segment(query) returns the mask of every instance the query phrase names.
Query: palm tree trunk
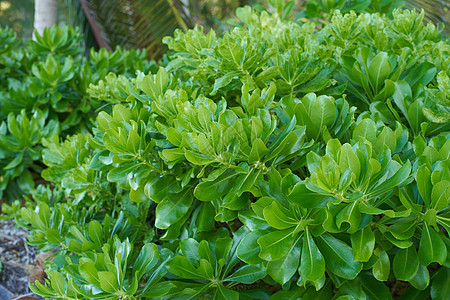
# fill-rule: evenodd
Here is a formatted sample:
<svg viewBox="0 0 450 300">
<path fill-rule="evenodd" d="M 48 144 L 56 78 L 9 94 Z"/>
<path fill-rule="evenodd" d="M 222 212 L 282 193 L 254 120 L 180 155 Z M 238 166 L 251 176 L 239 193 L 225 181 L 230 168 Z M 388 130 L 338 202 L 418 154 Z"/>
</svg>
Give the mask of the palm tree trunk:
<svg viewBox="0 0 450 300">
<path fill-rule="evenodd" d="M 34 27 L 41 36 L 45 27 L 49 27 L 55 25 L 57 22 L 57 0 L 35 0 L 35 10 Z M 33 39 L 35 39 L 34 32 L 33 34 Z"/>
</svg>

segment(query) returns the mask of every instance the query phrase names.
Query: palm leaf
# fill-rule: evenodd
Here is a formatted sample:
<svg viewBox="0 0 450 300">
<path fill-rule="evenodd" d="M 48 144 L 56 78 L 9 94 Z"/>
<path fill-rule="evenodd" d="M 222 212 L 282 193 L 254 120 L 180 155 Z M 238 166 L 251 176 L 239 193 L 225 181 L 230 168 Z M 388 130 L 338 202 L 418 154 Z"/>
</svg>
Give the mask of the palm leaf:
<svg viewBox="0 0 450 300">
<path fill-rule="evenodd" d="M 71 10 L 67 17 L 68 24 L 80 26 L 84 32 L 88 34 L 92 31 L 95 37 L 98 46 L 113 50 L 117 45 L 126 48 L 146 48 L 149 59 L 159 59 L 167 49 L 162 40 L 163 36 L 172 35 L 176 28 L 186 29 L 196 24 L 206 25 L 206 27 L 216 27 L 225 25 L 217 21 L 231 17 L 237 6 L 248 4 L 264 3 L 260 0 L 61 0 Z M 446 0 L 405 0 L 405 8 L 425 9 L 427 20 L 437 24 L 444 23 L 447 36 L 450 32 L 450 2 Z M 83 9 L 81 3 L 85 4 Z"/>
<path fill-rule="evenodd" d="M 130 31 L 132 42 L 134 47 L 145 48 L 152 58 L 160 57 L 166 50 L 166 46 L 162 44 L 162 38 L 168 35 L 172 35 L 175 29 L 181 27 L 187 30 L 187 25 L 183 20 L 180 11 L 172 1 L 162 0 L 155 1 L 137 0 L 132 3 L 133 17 L 135 21 Z M 149 2 L 153 2 L 153 5 L 149 5 Z M 187 19 L 187 15 L 183 17 Z"/>
<path fill-rule="evenodd" d="M 405 0 L 405 8 L 413 9 L 413 8 L 417 10 L 424 9 L 425 13 L 425 19 L 434 23 L 435 24 L 444 24 L 444 32 L 448 35 L 450 35 L 450 1 L 446 0 Z"/>
<path fill-rule="evenodd" d="M 176 28 L 182 28 L 186 30 L 192 26 L 188 10 L 183 5 L 180 0 L 61 0 L 64 13 L 68 24 L 81 27 L 83 32 L 88 33 L 92 32 L 98 46 L 111 50 L 118 46 L 125 48 L 141 48 L 146 49 L 150 59 L 157 59 L 167 50 L 165 45 L 161 43 L 164 36 L 171 35 Z"/>
<path fill-rule="evenodd" d="M 87 50 L 94 46 L 99 45 L 99 41 L 95 39 L 94 33 L 92 32 L 91 27 L 87 19 L 82 7 L 81 1 L 67 0 L 60 0 L 58 4 L 59 5 L 58 9 L 60 16 L 59 15 L 60 20 L 62 19 L 65 24 L 68 24 L 74 27 L 79 27 L 81 31 L 84 35 L 84 48 Z"/>
</svg>

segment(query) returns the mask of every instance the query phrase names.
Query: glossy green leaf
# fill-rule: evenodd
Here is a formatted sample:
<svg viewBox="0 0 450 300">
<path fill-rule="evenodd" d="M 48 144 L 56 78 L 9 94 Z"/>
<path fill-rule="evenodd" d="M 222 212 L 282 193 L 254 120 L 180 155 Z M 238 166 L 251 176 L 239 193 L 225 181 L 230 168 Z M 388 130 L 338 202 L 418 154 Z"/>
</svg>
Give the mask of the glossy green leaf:
<svg viewBox="0 0 450 300">
<path fill-rule="evenodd" d="M 314 124 L 318 133 L 319 133 L 323 126 L 329 126 L 333 122 L 335 118 L 336 110 L 333 99 L 330 97 L 322 95 L 316 98 L 311 107 L 309 115 Z"/>
<path fill-rule="evenodd" d="M 194 196 L 198 199 L 202 201 L 209 201 L 220 198 L 227 193 L 234 181 L 233 179 L 237 174 L 233 172 L 227 171 L 216 179 L 212 181 L 206 181 L 201 183 L 197 185 L 194 191 Z"/>
<path fill-rule="evenodd" d="M 105 292 L 114 293 L 118 290 L 118 286 L 117 277 L 114 273 L 107 271 L 99 271 L 98 274 L 101 289 L 105 291 Z"/>
<path fill-rule="evenodd" d="M 385 300 L 392 299 L 392 296 L 389 290 L 386 285 L 379 281 L 378 281 L 367 273 L 363 272 L 359 277 L 361 281 L 363 290 L 366 295 L 366 299 L 375 300 Z"/>
<path fill-rule="evenodd" d="M 197 251 L 200 258 L 205 260 L 210 263 L 211 266 L 216 264 L 215 263 L 216 258 L 218 260 L 226 257 L 226 255 L 224 255 L 222 251 L 226 251 L 228 245 L 230 241 L 230 239 L 226 238 L 221 238 L 215 243 L 217 244 L 216 253 L 216 257 L 215 259 L 209 244 L 206 240 L 202 240 L 199 244 L 198 247 L 198 251 Z"/>
<path fill-rule="evenodd" d="M 254 231 L 260 229 L 264 230 L 268 228 L 269 228 L 270 225 L 266 222 L 264 218 L 260 217 L 252 210 L 245 210 L 239 212 L 239 220 L 248 228 L 252 231 Z"/>
<path fill-rule="evenodd" d="M 397 143 L 395 134 L 393 130 L 388 127 L 384 127 L 380 134 L 377 137 L 373 143 L 373 149 L 374 149 L 376 153 L 381 153 L 386 147 L 393 152 L 395 151 L 396 145 Z"/>
<path fill-rule="evenodd" d="M 433 187 L 431 181 L 431 173 L 427 167 L 426 165 L 422 165 L 417 171 L 416 176 L 417 186 L 426 206 L 426 207 L 430 207 L 431 201 L 431 192 Z"/>
<path fill-rule="evenodd" d="M 383 52 L 379 52 L 374 58 L 370 64 L 368 71 L 369 79 L 370 77 L 370 82 L 376 94 L 380 90 L 381 86 L 385 79 L 389 76 L 391 69 L 387 54 L 387 53 Z"/>
<path fill-rule="evenodd" d="M 355 300 L 356 298 L 354 296 L 350 295 L 343 295 L 345 296 L 340 296 L 335 299 L 337 300 Z"/>
<path fill-rule="evenodd" d="M 269 261 L 266 266 L 268 274 L 276 281 L 281 284 L 284 284 L 289 281 L 296 272 L 298 268 L 300 260 L 301 247 L 297 241 L 281 259 L 273 261 Z"/>
<path fill-rule="evenodd" d="M 345 281 L 339 288 L 339 292 L 335 296 L 341 295 L 343 295 L 338 297 L 345 300 L 347 296 L 353 299 L 363 299 L 367 298 L 362 288 L 362 285 L 359 276 L 353 280 L 349 281 Z"/>
<path fill-rule="evenodd" d="M 264 155 L 268 153 L 268 150 L 265 144 L 260 138 L 256 138 L 253 142 L 253 144 L 248 158 L 248 162 L 249 164 L 253 164 L 259 162 Z"/>
<path fill-rule="evenodd" d="M 202 166 L 207 165 L 215 161 L 216 160 L 214 156 L 203 154 L 189 150 L 185 150 L 185 152 L 184 154 L 187 160 L 192 164 Z"/>
<path fill-rule="evenodd" d="M 449 295 L 450 289 L 449 281 L 448 281 L 450 277 L 450 269 L 448 268 L 441 268 L 433 277 L 430 294 L 431 294 L 431 299 L 444 299 Z"/>
<path fill-rule="evenodd" d="M 347 279 L 354 279 L 362 269 L 362 263 L 354 260 L 354 258 L 351 247 L 339 240 L 328 234 L 324 234 L 316 239 L 317 245 L 325 260 L 326 266 L 329 270 L 338 276 Z"/>
<path fill-rule="evenodd" d="M 196 271 L 199 277 L 199 278 L 203 278 L 211 280 L 214 278 L 214 271 L 213 267 L 210 262 L 206 259 L 201 259 L 199 263 L 199 265 Z"/>
<path fill-rule="evenodd" d="M 181 256 L 177 256 L 173 258 L 166 264 L 166 266 L 168 271 L 182 278 L 191 279 L 198 278 L 209 279 L 209 277 L 204 274 L 200 274 L 197 270 L 189 261 L 186 257 Z"/>
<path fill-rule="evenodd" d="M 293 188 L 291 192 L 288 196 L 291 201 L 298 204 L 300 206 L 306 208 L 316 208 L 325 206 L 328 203 L 336 200 L 333 195 L 319 194 L 314 192 L 310 190 L 306 187 L 305 183 L 299 181 Z"/>
<path fill-rule="evenodd" d="M 446 261 L 448 253 L 445 244 L 437 232 L 426 223 L 424 222 L 422 228 L 422 232 L 419 247 L 419 257 L 421 265 L 427 266 L 433 262 L 437 262 L 442 265 Z"/>
<path fill-rule="evenodd" d="M 95 266 L 93 262 L 86 260 L 81 260 L 79 266 L 79 271 L 81 276 L 89 282 L 97 286 L 100 286 L 100 283 L 98 275 L 98 271 Z"/>
<path fill-rule="evenodd" d="M 370 194 L 379 194 L 387 191 L 393 188 L 394 187 L 399 185 L 407 179 L 409 175 L 411 170 L 411 166 L 409 162 L 408 162 L 400 168 L 393 176 L 386 180 L 371 191 Z"/>
<path fill-rule="evenodd" d="M 161 297 L 167 294 L 175 285 L 171 282 L 159 282 L 149 290 L 147 292 L 143 293 L 143 296 L 150 298 L 154 298 Z"/>
<path fill-rule="evenodd" d="M 214 87 L 210 94 L 211 95 L 215 95 L 219 89 L 220 89 L 226 86 L 231 83 L 232 80 L 238 75 L 239 75 L 239 72 L 231 72 L 215 80 Z"/>
<path fill-rule="evenodd" d="M 387 281 L 389 277 L 390 271 L 390 262 L 389 257 L 385 251 L 378 249 L 376 251 L 376 255 L 378 255 L 378 258 L 372 269 L 373 275 L 377 280 L 382 281 Z"/>
<path fill-rule="evenodd" d="M 353 255 L 355 260 L 363 262 L 367 262 L 372 255 L 375 245 L 375 237 L 372 230 L 369 225 L 361 229 L 351 235 L 351 242 Z"/>
<path fill-rule="evenodd" d="M 433 208 L 437 211 L 444 209 L 449 206 L 450 196 L 450 182 L 446 180 L 444 180 L 437 183 L 433 186 L 431 194 L 431 198 L 432 208 Z"/>
<path fill-rule="evenodd" d="M 65 281 L 63 275 L 57 272 L 58 271 L 54 271 L 53 270 L 51 278 L 52 276 L 51 287 L 60 295 L 64 295 L 65 293 L 65 287 L 64 289 Z"/>
<path fill-rule="evenodd" d="M 358 229 L 361 221 L 361 214 L 358 208 L 358 201 L 356 201 L 351 204 L 346 205 L 336 216 L 336 225 L 337 225 L 339 229 L 347 229 L 347 232 L 351 234 L 355 233 Z"/>
<path fill-rule="evenodd" d="M 184 257 L 185 257 L 195 266 L 197 266 L 200 259 L 199 255 L 198 254 L 198 248 L 199 244 L 196 240 L 192 238 L 187 238 L 189 239 L 184 239 L 180 242 L 179 247 Z"/>
<path fill-rule="evenodd" d="M 224 279 L 224 281 L 229 281 L 247 284 L 251 284 L 255 282 L 260 279 L 264 278 L 266 276 L 266 272 L 265 268 L 261 265 L 244 265 L 233 273 L 233 274 Z"/>
<path fill-rule="evenodd" d="M 288 290 L 281 290 L 273 294 L 270 298 L 270 300 L 282 299 L 283 300 L 294 300 L 301 299 L 301 298 L 304 294 L 306 290 L 305 288 L 297 286 L 298 285 L 294 285 Z"/>
<path fill-rule="evenodd" d="M 349 144 L 344 144 L 341 148 L 339 152 L 339 165 L 343 171 L 349 167 L 356 176 L 356 178 L 359 178 L 361 167 L 360 162 L 357 156 L 354 152 L 352 148 Z"/>
<path fill-rule="evenodd" d="M 219 285 L 216 290 L 214 294 L 212 299 L 215 300 L 238 300 L 239 298 L 239 294 L 237 291 L 231 290 L 227 288 L 223 287 Z"/>
<path fill-rule="evenodd" d="M 264 231 L 260 230 L 252 231 L 245 236 L 239 244 L 236 251 L 239 258 L 243 261 L 249 264 L 258 264 L 264 262 L 258 255 L 261 250 L 260 246 L 258 243 L 258 239 L 265 235 Z"/>
<path fill-rule="evenodd" d="M 325 269 L 325 261 L 321 253 L 315 244 L 313 239 L 309 232 L 308 227 L 305 231 L 303 242 L 303 246 L 301 256 L 301 262 L 299 272 L 304 282 L 309 281 L 314 281 L 320 279 L 324 275 Z"/>
<path fill-rule="evenodd" d="M 412 219 L 408 220 L 404 220 L 404 222 L 400 222 L 393 224 L 394 225 L 388 227 L 389 232 L 397 239 L 401 240 L 405 240 L 409 239 L 414 235 L 416 227 L 417 221 L 416 219 Z"/>
<path fill-rule="evenodd" d="M 272 261 L 277 260 L 281 258 L 288 252 L 292 245 L 294 241 L 294 237 L 291 229 L 286 229 L 272 232 L 264 235 L 258 238 L 257 242 L 260 246 L 261 250 L 258 256 L 267 261 Z"/>
<path fill-rule="evenodd" d="M 138 280 L 146 273 L 150 271 L 156 264 L 159 258 L 159 254 L 157 246 L 154 244 L 145 244 L 141 249 L 141 250 L 134 264 L 134 270 L 136 270 L 132 273 L 136 273 L 137 280 Z"/>
<path fill-rule="evenodd" d="M 327 280 L 322 288 L 318 291 L 312 286 L 309 287 L 303 295 L 302 299 L 315 300 L 313 299 L 322 300 L 331 299 L 332 297 L 332 285 L 330 280 Z"/>
<path fill-rule="evenodd" d="M 202 207 L 200 208 L 198 216 L 196 220 L 196 225 L 198 230 L 201 231 L 211 231 L 214 226 L 215 222 L 213 218 L 210 217 L 215 214 L 215 210 L 213 206 L 209 203 L 203 203 L 199 205 Z"/>
<path fill-rule="evenodd" d="M 182 218 L 188 210 L 193 200 L 192 192 L 189 187 L 187 188 L 179 194 L 170 194 L 165 197 L 158 205 L 156 209 L 156 216 L 155 227 L 162 229 L 166 229 L 170 226 L 174 224 Z"/>
<path fill-rule="evenodd" d="M 423 290 L 428 287 L 428 286 L 430 282 L 430 277 L 428 269 L 424 266 L 423 265 L 419 265 L 419 269 L 415 276 L 408 282 L 410 282 L 412 286 L 419 290 Z"/>
<path fill-rule="evenodd" d="M 414 277 L 418 271 L 419 267 L 419 259 L 415 248 L 412 246 L 405 249 L 399 249 L 393 260 L 393 272 L 397 279 L 402 280 L 408 281 L 414 278 Z"/>
<path fill-rule="evenodd" d="M 284 213 L 276 201 L 275 201 L 269 206 L 265 207 L 263 211 L 264 217 L 269 225 L 277 229 L 285 229 L 295 227 L 298 223 L 299 221 L 294 218 L 293 216 L 289 216 Z"/>
<path fill-rule="evenodd" d="M 361 121 L 354 129 L 353 132 L 353 139 L 358 140 L 360 137 L 365 139 L 371 142 L 375 141 L 376 137 L 376 129 L 375 124 L 372 119 L 367 118 L 362 120 Z"/>
</svg>

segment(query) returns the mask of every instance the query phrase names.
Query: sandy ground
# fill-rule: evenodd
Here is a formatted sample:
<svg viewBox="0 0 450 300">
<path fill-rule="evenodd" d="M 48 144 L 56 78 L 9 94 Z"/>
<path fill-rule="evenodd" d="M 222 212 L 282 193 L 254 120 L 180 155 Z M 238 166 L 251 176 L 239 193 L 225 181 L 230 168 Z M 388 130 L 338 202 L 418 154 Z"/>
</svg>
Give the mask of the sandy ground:
<svg viewBox="0 0 450 300">
<path fill-rule="evenodd" d="M 25 229 L 16 227 L 14 220 L 7 220 L 5 221 L 0 221 L 0 261 L 2 266 L 0 268 L 0 300 L 15 299 L 20 299 L 24 300 L 29 299 L 38 299 L 38 297 L 32 294 L 28 286 L 29 282 L 37 277 L 43 277 L 43 268 L 36 263 L 36 257 L 37 249 L 26 244 L 26 238 L 29 232 Z"/>
</svg>

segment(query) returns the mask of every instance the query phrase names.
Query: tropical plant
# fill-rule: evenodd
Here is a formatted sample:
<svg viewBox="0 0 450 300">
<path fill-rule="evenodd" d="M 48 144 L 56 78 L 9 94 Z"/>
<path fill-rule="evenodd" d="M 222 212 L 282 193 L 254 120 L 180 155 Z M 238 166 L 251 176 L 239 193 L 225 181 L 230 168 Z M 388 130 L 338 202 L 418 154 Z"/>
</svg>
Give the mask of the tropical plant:
<svg viewBox="0 0 450 300">
<path fill-rule="evenodd" d="M 108 1 L 96 0 L 84 0 L 80 1 L 68 0 L 63 0 L 65 14 L 71 16 L 71 23 L 82 28 L 90 27 L 95 37 L 97 45 L 110 50 L 118 46 L 127 49 L 134 48 L 147 49 L 148 59 L 159 59 L 167 51 L 167 47 L 161 42 L 164 36 L 172 35 L 175 29 L 180 28 L 186 31 L 195 24 L 203 24 L 213 28 L 219 24 L 225 25 L 219 21 L 230 17 L 236 7 L 255 2 L 256 1 L 244 1 L 228 0 L 220 1 L 221 9 L 217 9 L 218 3 L 210 0 L 196 1 L 170 0 L 112 0 Z"/>
<path fill-rule="evenodd" d="M 347 13 L 351 11 L 360 12 L 367 12 L 372 13 L 377 12 L 387 14 L 391 14 L 395 8 L 405 8 L 425 11 L 425 17 L 427 21 L 431 21 L 436 24 L 442 24 L 443 26 L 444 33 L 448 34 L 449 32 L 448 24 L 450 24 L 450 20 L 448 12 L 450 5 L 447 1 L 437 0 L 409 0 L 395 1 L 373 0 L 360 0 L 356 1 L 344 0 L 305 0 L 305 13 L 310 17 L 329 19 L 333 14 L 333 10 L 338 10 L 343 13 Z"/>
<path fill-rule="evenodd" d="M 53 258 L 46 263 L 48 280 L 30 286 L 34 292 L 46 298 L 66 299 L 390 299 L 399 295 L 398 284 L 404 280 L 403 299 L 422 298 L 445 299 L 449 282 L 450 125 L 448 118 L 448 43 L 440 39 L 441 31 L 432 24 L 423 25 L 423 14 L 414 11 L 394 9 L 391 16 L 377 13 L 334 12 L 329 20 L 299 24 L 288 17 L 293 5 L 279 3 L 275 12 L 258 12 L 248 6 L 237 9 L 237 26 L 221 35 L 198 27 L 186 32 L 178 31 L 164 40 L 170 49 L 168 65 L 157 70 L 139 71 L 135 77 L 110 74 L 88 87 L 88 95 L 92 101 L 106 104 L 99 112 L 90 134 L 74 134 L 61 141 L 57 135 L 41 138 L 43 163 L 48 167 L 40 173 L 49 185 L 41 185 L 29 196 L 37 202 L 35 207 L 8 206 L 6 210 L 16 214 L 16 222 L 32 230 L 28 242 L 43 251 L 54 251 Z"/>
<path fill-rule="evenodd" d="M 91 101 L 86 91 L 89 85 L 97 82 L 111 72 L 128 76 L 134 75 L 137 69 L 148 71 L 152 64 L 146 60 L 146 52 L 139 50 L 123 50 L 118 48 L 113 52 L 108 52 L 103 49 L 97 52 L 92 49 L 89 60 L 84 57 L 81 45 L 82 37 L 79 30 L 68 27 L 53 27 L 45 29 L 43 35 L 36 34 L 36 41 L 29 40 L 26 46 L 19 46 L 20 41 L 15 39 L 15 34 L 9 29 L 0 29 L 2 44 L 0 63 L 0 145 L 0 197 L 4 196 L 10 201 L 19 199 L 23 193 L 31 191 L 34 187 L 34 181 L 39 175 L 43 168 L 41 161 L 42 144 L 41 140 L 55 134 L 62 137 L 75 132 L 88 132 L 95 110 L 103 104 L 98 101 Z"/>
</svg>

